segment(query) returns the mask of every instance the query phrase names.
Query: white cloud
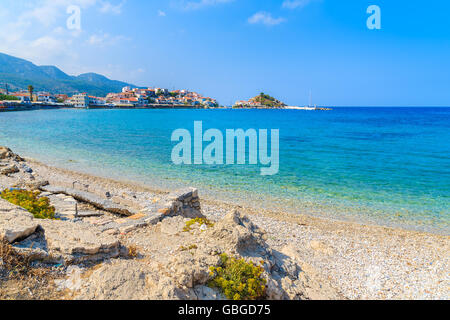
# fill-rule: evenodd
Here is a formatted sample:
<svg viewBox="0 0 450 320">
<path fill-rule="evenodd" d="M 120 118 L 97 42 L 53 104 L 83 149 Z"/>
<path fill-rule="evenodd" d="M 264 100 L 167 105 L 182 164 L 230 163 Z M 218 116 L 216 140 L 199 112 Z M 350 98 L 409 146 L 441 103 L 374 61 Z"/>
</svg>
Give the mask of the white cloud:
<svg viewBox="0 0 450 320">
<path fill-rule="evenodd" d="M 179 3 L 175 6 L 181 7 L 182 9 L 189 10 L 196 10 L 215 5 L 233 2 L 235 0 L 202 0 L 190 1 L 183 0 L 177 2 Z"/>
<path fill-rule="evenodd" d="M 267 26 L 274 26 L 282 23 L 286 21 L 286 19 L 282 18 L 283 17 L 277 18 L 272 17 L 271 13 L 265 12 L 257 12 L 247 20 L 251 24 L 263 24 Z"/>
<path fill-rule="evenodd" d="M 55 37 L 51 34 L 46 36 L 40 37 L 27 43 L 23 43 L 13 49 L 18 51 L 15 55 L 23 58 L 28 59 L 37 64 L 55 64 L 53 60 L 68 59 L 73 60 L 78 58 L 78 54 L 71 49 L 73 42 L 71 39 L 67 39 Z"/>
<path fill-rule="evenodd" d="M 160 10 L 158 10 L 158 16 L 165 17 L 166 15 L 166 13 L 164 11 Z"/>
<path fill-rule="evenodd" d="M 302 8 L 312 2 L 312 0 L 285 0 L 282 5 L 283 8 L 291 9 Z"/>
<path fill-rule="evenodd" d="M 79 6 L 82 10 L 82 14 L 87 9 L 96 7 L 101 11 L 103 8 L 104 13 L 118 13 L 120 8 L 126 2 L 122 1 L 119 5 L 109 6 L 104 1 L 98 0 L 42 0 L 29 3 L 24 9 L 19 6 L 16 9 L 12 8 L 7 9 L 11 12 L 19 13 L 15 15 L 8 15 L 8 19 L 0 18 L 0 51 L 9 54 L 27 59 L 38 64 L 66 64 L 70 66 L 78 56 L 74 40 L 83 35 L 89 37 L 87 42 L 91 42 L 97 45 L 105 46 L 114 44 L 123 39 L 123 37 L 107 35 L 95 35 L 90 37 L 84 29 L 82 24 L 82 30 L 68 30 L 66 27 L 66 20 L 69 16 L 66 11 L 67 7 L 72 5 Z"/>
<path fill-rule="evenodd" d="M 129 39 L 123 36 L 111 36 L 110 34 L 101 32 L 102 33 L 91 35 L 87 41 L 88 44 L 91 45 L 101 47 L 112 46 L 117 44 L 120 42 L 129 40 Z"/>
<path fill-rule="evenodd" d="M 100 12 L 103 13 L 111 13 L 117 15 L 121 14 L 122 12 L 122 8 L 125 3 L 125 1 L 123 1 L 120 3 L 116 5 L 113 4 L 108 1 L 101 1 L 101 5 Z"/>
</svg>

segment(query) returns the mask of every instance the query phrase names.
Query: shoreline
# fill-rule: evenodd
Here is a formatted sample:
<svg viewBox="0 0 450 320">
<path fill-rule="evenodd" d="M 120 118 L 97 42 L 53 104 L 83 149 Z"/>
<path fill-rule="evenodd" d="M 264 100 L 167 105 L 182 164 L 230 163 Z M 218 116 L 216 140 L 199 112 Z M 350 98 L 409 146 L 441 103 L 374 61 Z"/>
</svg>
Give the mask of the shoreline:
<svg viewBox="0 0 450 320">
<path fill-rule="evenodd" d="M 250 204 L 241 202 L 231 202 L 221 199 L 213 199 L 214 196 L 210 194 L 204 194 L 200 188 L 199 193 L 203 202 L 213 207 L 218 207 L 227 208 L 227 210 L 232 210 L 238 208 L 248 214 L 255 215 L 264 215 L 287 221 L 294 221 L 296 220 L 303 221 L 307 220 L 309 223 L 322 226 L 322 227 L 334 225 L 353 226 L 353 229 L 364 228 L 371 228 L 392 232 L 430 235 L 450 238 L 450 235 L 419 230 L 414 230 L 406 228 L 382 225 L 372 221 L 365 221 L 345 219 L 341 219 L 333 217 L 317 216 L 306 213 L 293 213 L 286 210 L 265 209 L 260 207 L 252 206 Z M 119 188 L 125 188 L 137 192 L 150 192 L 159 195 L 169 194 L 172 188 L 159 189 L 146 183 L 124 179 L 120 179 L 89 173 L 82 170 L 69 169 L 60 167 L 29 157 L 25 157 L 26 161 L 33 164 L 44 167 L 51 171 L 59 171 L 64 175 L 68 175 L 76 177 L 81 177 L 86 180 L 94 181 L 102 184 L 113 185 Z M 183 187 L 190 187 L 186 185 Z"/>
<path fill-rule="evenodd" d="M 4 126 L 4 144 L 14 146 L 22 153 L 61 167 L 86 172 L 96 172 L 95 168 L 99 168 L 103 176 L 119 177 L 126 176 L 131 180 L 138 180 L 151 185 L 177 187 L 177 183 L 182 180 L 188 184 L 198 184 L 202 192 L 211 198 L 218 197 L 248 203 L 266 208 L 286 210 L 295 213 L 306 213 L 339 220 L 359 222 L 450 235 L 450 228 L 446 207 L 447 202 L 445 181 L 433 172 L 445 173 L 445 157 L 433 158 L 433 144 L 421 146 L 425 152 L 418 152 L 410 155 L 406 152 L 393 151 L 396 155 L 395 160 L 377 140 L 381 139 L 413 141 L 412 137 L 421 135 L 414 132 L 405 132 L 392 128 L 392 133 L 367 132 L 362 128 L 357 130 L 362 137 L 345 134 L 340 136 L 330 132 L 330 137 L 325 138 L 320 135 L 305 135 L 304 141 L 294 143 L 295 137 L 286 130 L 285 137 L 293 147 L 284 147 L 284 164 L 279 176 L 265 184 L 265 179 L 252 174 L 253 168 L 229 168 L 218 166 L 227 173 L 240 175 L 235 180 L 215 169 L 197 170 L 193 168 L 172 166 L 169 159 L 171 143 L 169 141 L 170 129 L 180 126 L 153 124 L 154 119 L 172 118 L 179 119 L 178 112 L 167 110 L 168 115 L 164 112 L 147 110 L 142 115 L 149 118 L 141 124 L 148 129 L 157 128 L 158 132 L 150 144 L 138 129 L 130 127 L 129 138 L 114 137 L 115 131 L 108 133 L 96 132 L 87 125 L 90 121 L 98 121 L 106 116 L 111 117 L 111 126 L 120 127 L 121 112 L 112 110 L 91 113 L 67 109 L 63 111 L 37 112 L 30 115 L 30 125 L 16 113 L 11 115 L 10 119 L 17 119 L 17 124 L 8 125 L 8 114 Z M 73 119 L 83 119 L 79 132 L 92 147 L 86 149 L 75 139 L 72 143 L 62 128 Z M 220 111 L 178 111 L 188 118 L 203 117 L 207 119 L 221 117 Z M 120 150 L 131 142 L 137 144 L 135 159 L 126 155 L 116 156 L 116 150 Z M 60 125 L 40 131 L 39 120 L 48 121 L 54 117 L 59 119 Z M 356 149 L 365 150 L 371 163 L 369 168 L 358 162 Z M 335 146 L 355 141 L 338 152 L 339 158 L 333 159 L 331 155 Z M 141 117 L 141 112 L 130 110 L 123 115 L 135 121 Z M 245 110 L 240 117 L 231 110 L 224 117 L 231 119 L 236 117 L 245 119 Z M 322 174 L 321 162 L 329 167 L 328 177 Z M 103 149 L 99 139 L 106 139 L 112 145 Z M 51 132 L 57 132 L 59 142 L 53 145 Z M 395 170 L 398 179 L 390 181 L 389 170 Z M 402 165 L 402 153 L 411 158 L 407 164 Z M 279 116 L 278 122 L 285 118 L 284 112 L 273 111 Z M 349 109 L 341 116 L 353 118 Z M 345 157 L 346 147 L 352 150 L 350 157 Z M 368 142 L 366 135 L 374 136 L 375 142 Z M 14 135 L 17 130 L 23 130 L 23 137 Z M 264 110 L 255 113 L 265 118 Z M 329 121 L 320 120 L 317 128 Z M 70 134 L 78 134 L 75 126 Z M 340 183 L 339 177 L 345 177 L 344 183 Z M 297 152 L 307 152 L 299 157 Z M 133 150 L 129 149 L 127 153 L 132 155 Z M 356 169 L 349 170 L 354 163 Z M 305 168 L 312 168 L 311 174 Z M 315 119 L 323 119 L 318 114 Z M 68 164 L 72 157 L 75 161 Z M 98 139 L 89 138 L 97 135 Z M 194 176 L 189 174 L 194 169 Z M 434 162 L 437 168 L 432 168 Z"/>
<path fill-rule="evenodd" d="M 212 221 L 224 221 L 229 213 L 236 210 L 247 217 L 267 235 L 266 243 L 275 252 L 285 252 L 286 248 L 294 248 L 296 252 L 296 260 L 305 272 L 314 272 L 323 283 L 329 283 L 344 299 L 449 299 L 448 287 L 450 283 L 448 272 L 450 260 L 450 237 L 430 233 L 328 219 L 252 208 L 230 204 L 215 200 L 203 199 L 199 191 L 202 213 Z M 104 196 L 106 191 L 114 195 L 113 199 L 122 205 L 139 211 L 145 203 L 154 203 L 155 199 L 167 199 L 168 191 L 156 190 L 144 185 L 128 181 L 121 181 L 55 167 L 32 159 L 25 159 L 27 165 L 31 167 L 38 180 L 44 179 L 49 181 L 50 185 L 71 188 L 76 183 L 78 188 L 99 196 Z M 150 259 L 161 256 L 162 251 L 156 255 L 149 253 L 157 249 L 148 243 L 158 229 L 148 227 L 133 232 L 123 239 L 124 243 L 143 247 L 150 251 L 146 254 Z M 0 187 L 10 185 L 18 178 L 8 178 L 0 175 Z M 174 247 L 164 254 L 176 251 Z M 161 238 L 157 241 L 169 241 Z"/>
<path fill-rule="evenodd" d="M 95 168 L 90 169 L 76 168 L 68 168 L 63 165 L 38 160 L 32 157 L 26 157 L 29 161 L 68 173 L 101 179 L 128 186 L 130 188 L 139 188 L 142 190 L 149 190 L 156 194 L 168 193 L 172 190 L 192 186 L 198 188 L 203 201 L 230 208 L 235 207 L 242 208 L 249 212 L 264 212 L 270 215 L 280 214 L 295 217 L 306 217 L 326 221 L 332 223 L 346 223 L 355 224 L 363 226 L 376 227 L 415 232 L 445 236 L 450 236 L 447 229 L 443 229 L 425 224 L 419 225 L 411 221 L 393 216 L 391 220 L 382 219 L 385 217 L 389 217 L 388 210 L 384 216 L 373 215 L 357 215 L 362 209 L 358 209 L 357 213 L 349 204 L 334 204 L 322 202 L 306 202 L 302 205 L 290 203 L 291 204 L 282 203 L 288 199 L 266 196 L 263 201 L 253 193 L 249 193 L 245 198 L 238 195 L 239 191 L 235 190 L 224 190 L 208 186 L 198 185 L 188 182 L 180 180 L 176 182 L 170 181 L 157 180 L 151 183 L 141 181 L 131 178 L 120 178 L 108 170 L 104 171 L 100 174 L 94 174 Z M 371 209 L 368 206 L 366 210 Z"/>
</svg>

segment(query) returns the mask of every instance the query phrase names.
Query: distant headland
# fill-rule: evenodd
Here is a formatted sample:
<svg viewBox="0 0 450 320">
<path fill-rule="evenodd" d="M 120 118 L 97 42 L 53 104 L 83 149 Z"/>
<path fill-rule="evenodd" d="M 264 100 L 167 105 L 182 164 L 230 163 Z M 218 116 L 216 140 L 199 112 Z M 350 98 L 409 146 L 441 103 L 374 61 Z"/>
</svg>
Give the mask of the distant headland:
<svg viewBox="0 0 450 320">
<path fill-rule="evenodd" d="M 233 109 L 276 109 L 299 110 L 314 110 L 329 111 L 333 109 L 329 108 L 326 108 L 314 106 L 307 106 L 303 107 L 293 106 L 289 106 L 283 102 L 271 96 L 264 93 L 260 93 L 259 95 L 250 99 L 246 101 L 244 100 L 238 101 L 234 104 Z"/>
</svg>

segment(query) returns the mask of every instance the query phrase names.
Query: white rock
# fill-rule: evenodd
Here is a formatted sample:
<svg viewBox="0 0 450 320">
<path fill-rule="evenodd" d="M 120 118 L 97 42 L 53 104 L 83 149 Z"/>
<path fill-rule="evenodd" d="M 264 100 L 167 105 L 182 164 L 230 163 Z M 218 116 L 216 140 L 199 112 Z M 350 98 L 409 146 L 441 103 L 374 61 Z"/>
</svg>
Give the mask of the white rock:
<svg viewBox="0 0 450 320">
<path fill-rule="evenodd" d="M 35 232 L 39 225 L 36 219 L 33 218 L 32 214 L 25 210 L 19 207 L 15 206 L 4 200 L 0 198 L 0 239 L 2 238 L 11 243 L 29 236 Z"/>
</svg>

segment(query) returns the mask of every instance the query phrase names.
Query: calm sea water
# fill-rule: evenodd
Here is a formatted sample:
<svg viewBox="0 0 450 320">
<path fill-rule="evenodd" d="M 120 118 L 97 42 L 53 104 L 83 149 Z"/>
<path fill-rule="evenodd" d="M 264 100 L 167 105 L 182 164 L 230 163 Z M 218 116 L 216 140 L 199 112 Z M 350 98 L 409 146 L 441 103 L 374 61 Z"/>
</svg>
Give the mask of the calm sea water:
<svg viewBox="0 0 450 320">
<path fill-rule="evenodd" d="M 162 189 L 191 185 L 199 187 L 203 195 L 265 208 L 380 224 L 450 234 L 450 108 L 338 108 L 330 112 L 263 110 L 64 110 L 0 113 L 0 145 L 6 145 L 23 155 L 46 161 L 58 166 L 125 180 L 134 180 Z M 171 163 L 171 151 L 174 144 L 170 140 L 173 129 L 184 128 L 192 131 L 195 120 L 202 120 L 204 129 L 216 128 L 224 131 L 228 128 L 280 129 L 280 173 L 274 176 L 260 176 L 259 166 L 177 166 Z"/>
</svg>

